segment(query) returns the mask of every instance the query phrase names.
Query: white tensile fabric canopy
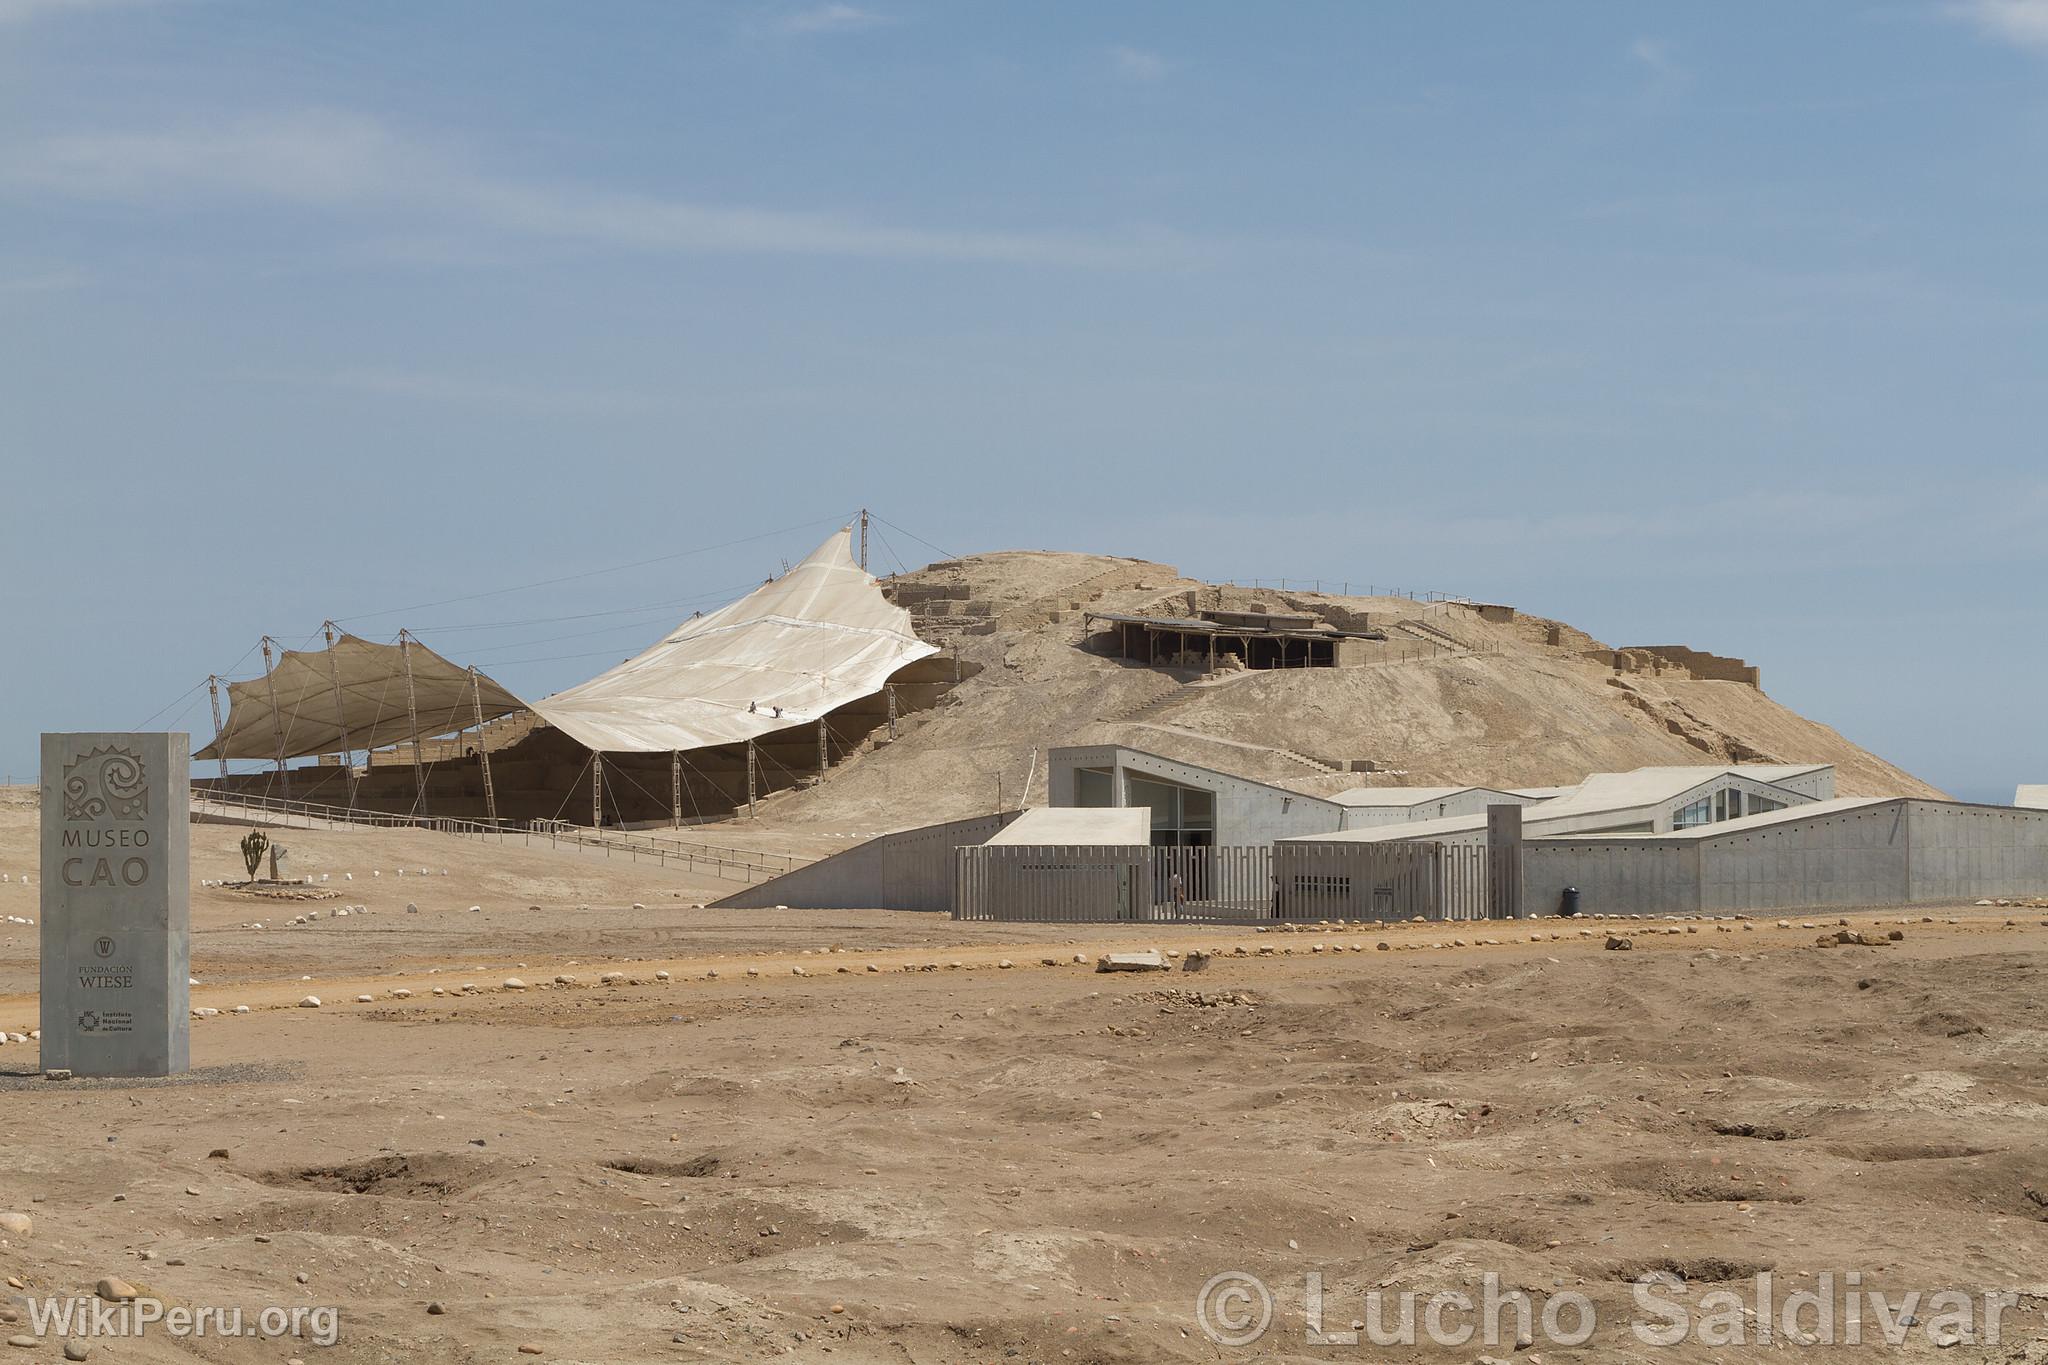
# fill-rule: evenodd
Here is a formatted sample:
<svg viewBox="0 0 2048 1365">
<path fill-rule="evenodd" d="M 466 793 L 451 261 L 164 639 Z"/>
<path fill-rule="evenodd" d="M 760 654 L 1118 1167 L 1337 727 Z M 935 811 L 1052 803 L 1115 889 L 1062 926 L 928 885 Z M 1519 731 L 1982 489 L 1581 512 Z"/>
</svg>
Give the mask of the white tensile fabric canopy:
<svg viewBox="0 0 2048 1365">
<path fill-rule="evenodd" d="M 475 675 L 412 640 L 402 644 L 382 644 L 343 634 L 328 651 L 284 651 L 268 675 L 228 684 L 231 710 L 221 734 L 193 758 L 267 759 L 300 757 L 377 747 L 453 732 L 477 724 L 479 699 L 485 722 L 521 709 L 526 705 L 490 678 Z M 409 708 L 406 677 L 410 665 L 412 701 Z"/>
<path fill-rule="evenodd" d="M 916 637 L 907 611 L 890 603 L 850 551 L 850 529 L 841 529 L 789 572 L 712 614 L 690 620 L 649 650 L 590 681 L 532 704 L 536 713 L 580 743 L 600 752 L 668 752 L 741 741 L 815 721 L 837 706 L 878 692 L 898 668 L 939 651 Z"/>
</svg>

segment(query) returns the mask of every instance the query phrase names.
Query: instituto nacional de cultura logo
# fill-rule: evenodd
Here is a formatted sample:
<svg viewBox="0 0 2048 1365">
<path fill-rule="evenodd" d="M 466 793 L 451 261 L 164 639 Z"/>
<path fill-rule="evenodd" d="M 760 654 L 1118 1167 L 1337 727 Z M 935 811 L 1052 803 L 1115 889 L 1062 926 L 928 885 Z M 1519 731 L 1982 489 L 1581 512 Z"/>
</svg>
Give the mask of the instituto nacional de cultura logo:
<svg viewBox="0 0 2048 1365">
<path fill-rule="evenodd" d="M 101 820 L 138 821 L 148 817 L 147 771 L 141 757 L 125 748 L 109 747 L 94 749 L 66 764 L 62 791 L 65 820 L 73 822 L 89 822 Z"/>
</svg>

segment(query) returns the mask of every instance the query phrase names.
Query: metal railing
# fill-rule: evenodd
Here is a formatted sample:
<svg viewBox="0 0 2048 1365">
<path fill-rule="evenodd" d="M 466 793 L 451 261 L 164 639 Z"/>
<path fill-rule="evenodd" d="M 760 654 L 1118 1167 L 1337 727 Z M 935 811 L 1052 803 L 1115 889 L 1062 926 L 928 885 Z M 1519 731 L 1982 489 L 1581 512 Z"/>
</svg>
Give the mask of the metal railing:
<svg viewBox="0 0 2048 1365">
<path fill-rule="evenodd" d="M 1222 581 L 1224 586 L 1257 590 L 1291 591 L 1342 596 L 1397 597 L 1421 603 L 1470 604 L 1473 600 L 1467 595 L 1440 590 L 1379 585 L 1352 580 L 1283 578 L 1233 579 Z"/>
<path fill-rule="evenodd" d="M 956 850 L 953 915 L 957 919 L 1052 922 L 1259 923 L 1331 920 L 1475 920 L 1488 918 L 1493 902 L 1486 847 L 1400 842 L 1378 843 L 1289 843 L 1251 847 L 1186 847 L 1031 845 L 986 845 Z"/>
<path fill-rule="evenodd" d="M 415 829 L 479 841 L 551 849 L 572 848 L 602 851 L 605 856 L 683 870 L 708 869 L 722 879 L 752 882 L 770 880 L 810 861 L 795 857 L 664 838 L 641 831 L 599 831 L 555 821 L 496 821 L 351 809 L 210 788 L 196 788 L 190 796 L 195 811 L 229 816 L 260 814 L 285 826 L 312 829 L 339 825 L 370 828 Z"/>
</svg>

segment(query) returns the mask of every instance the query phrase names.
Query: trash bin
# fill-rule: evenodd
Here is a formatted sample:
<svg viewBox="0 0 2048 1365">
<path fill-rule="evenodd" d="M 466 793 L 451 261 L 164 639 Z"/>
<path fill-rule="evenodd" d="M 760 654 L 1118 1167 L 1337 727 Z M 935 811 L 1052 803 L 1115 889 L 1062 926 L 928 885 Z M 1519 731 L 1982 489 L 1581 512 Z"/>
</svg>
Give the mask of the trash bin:
<svg viewBox="0 0 2048 1365">
<path fill-rule="evenodd" d="M 1567 887 L 1562 890 L 1558 912 L 1560 916 L 1569 917 L 1576 916 L 1579 912 L 1579 890 L 1575 887 Z"/>
</svg>

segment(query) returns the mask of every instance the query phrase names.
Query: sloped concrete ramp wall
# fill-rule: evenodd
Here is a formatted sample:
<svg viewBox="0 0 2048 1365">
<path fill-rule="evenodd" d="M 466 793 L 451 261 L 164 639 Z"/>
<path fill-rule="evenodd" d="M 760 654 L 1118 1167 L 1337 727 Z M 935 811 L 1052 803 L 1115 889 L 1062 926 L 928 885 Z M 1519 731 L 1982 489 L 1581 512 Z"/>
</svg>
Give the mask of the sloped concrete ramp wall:
<svg viewBox="0 0 2048 1365">
<path fill-rule="evenodd" d="M 1008 811 L 997 814 L 952 821 L 884 835 L 715 902 L 716 908 L 890 909 L 947 912 L 951 909 L 956 848 L 982 844 L 1018 817 L 1021 812 Z"/>
</svg>

